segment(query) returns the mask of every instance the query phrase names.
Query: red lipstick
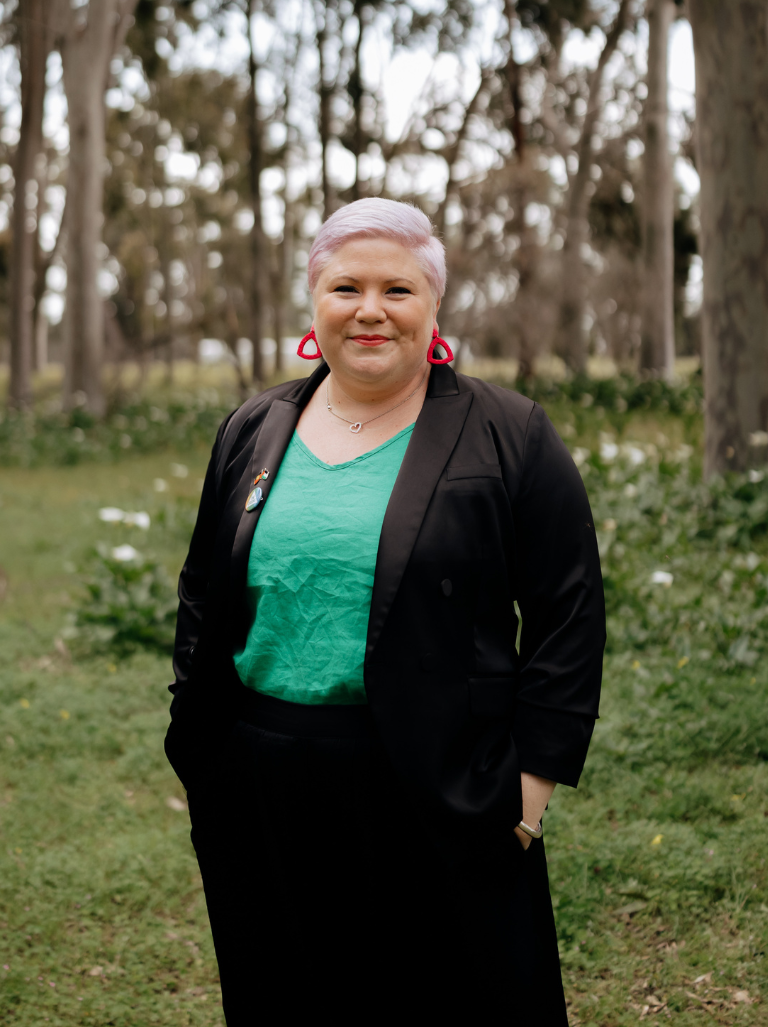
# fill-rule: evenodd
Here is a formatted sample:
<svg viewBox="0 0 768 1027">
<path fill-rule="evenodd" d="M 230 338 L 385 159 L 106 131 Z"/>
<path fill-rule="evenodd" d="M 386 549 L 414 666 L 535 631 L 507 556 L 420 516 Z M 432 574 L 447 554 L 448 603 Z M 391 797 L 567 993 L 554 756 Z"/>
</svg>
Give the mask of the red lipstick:
<svg viewBox="0 0 768 1027">
<path fill-rule="evenodd" d="M 355 335 L 353 340 L 363 345 L 373 346 L 383 344 L 384 342 L 391 341 L 389 338 L 381 335 Z"/>
</svg>

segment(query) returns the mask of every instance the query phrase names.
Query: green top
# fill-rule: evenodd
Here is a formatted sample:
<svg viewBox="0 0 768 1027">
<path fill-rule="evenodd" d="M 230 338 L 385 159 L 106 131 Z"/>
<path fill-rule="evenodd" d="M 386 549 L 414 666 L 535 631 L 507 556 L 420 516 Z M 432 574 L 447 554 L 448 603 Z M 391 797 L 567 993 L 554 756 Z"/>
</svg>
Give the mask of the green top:
<svg viewBox="0 0 768 1027">
<path fill-rule="evenodd" d="M 243 650 L 234 654 L 235 667 L 242 682 L 255 690 L 288 701 L 307 704 L 365 704 L 363 667 L 369 614 L 380 534 L 385 511 L 414 426 L 410 426 L 378 447 L 348 462 L 329 466 L 314 455 L 294 432 L 263 509 L 251 545 L 247 575 L 246 598 L 254 618 Z"/>
</svg>

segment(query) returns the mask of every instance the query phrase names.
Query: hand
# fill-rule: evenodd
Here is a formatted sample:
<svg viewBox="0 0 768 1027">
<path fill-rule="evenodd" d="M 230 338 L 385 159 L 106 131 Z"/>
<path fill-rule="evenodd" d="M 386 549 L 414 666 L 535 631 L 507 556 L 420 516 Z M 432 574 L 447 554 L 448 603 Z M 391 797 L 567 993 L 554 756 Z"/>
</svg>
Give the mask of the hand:
<svg viewBox="0 0 768 1027">
<path fill-rule="evenodd" d="M 555 782 L 523 771 L 521 775 L 521 787 L 523 803 L 523 822 L 532 826 L 538 824 L 542 817 L 546 806 L 555 788 Z M 516 826 L 515 831 L 524 849 L 526 851 L 532 840 L 530 836 Z"/>
<path fill-rule="evenodd" d="M 518 827 L 515 827 L 515 832 L 524 850 L 527 850 L 533 839 L 528 834 L 523 831 Z"/>
</svg>

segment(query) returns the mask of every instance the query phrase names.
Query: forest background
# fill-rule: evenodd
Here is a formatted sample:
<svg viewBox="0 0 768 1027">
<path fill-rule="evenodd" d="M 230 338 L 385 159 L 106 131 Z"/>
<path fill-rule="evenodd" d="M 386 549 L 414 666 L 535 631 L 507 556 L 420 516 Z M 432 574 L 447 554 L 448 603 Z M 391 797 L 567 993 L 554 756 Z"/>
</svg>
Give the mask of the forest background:
<svg viewBox="0 0 768 1027">
<path fill-rule="evenodd" d="M 606 1027 L 635 1022 L 761 1024 L 765 1015 L 768 898 L 766 894 L 768 570 L 768 8 L 767 0 L 391 0 L 176 0 L 4 0 L 0 10 L 0 448 L 0 1024 L 221 1024 L 215 967 L 181 791 L 161 753 L 175 586 L 191 531 L 207 454 L 219 420 L 247 395 L 301 372 L 294 347 L 312 319 L 305 279 L 308 248 L 322 218 L 350 199 L 380 195 L 414 201 L 431 215 L 447 247 L 450 285 L 439 323 L 457 353 L 456 367 L 526 392 L 543 403 L 585 477 L 598 530 L 609 618 L 603 710 L 580 789 L 558 792 L 547 819 L 548 856 L 572 1026 Z M 669 38 L 692 27 L 697 99 L 669 104 Z"/>
</svg>

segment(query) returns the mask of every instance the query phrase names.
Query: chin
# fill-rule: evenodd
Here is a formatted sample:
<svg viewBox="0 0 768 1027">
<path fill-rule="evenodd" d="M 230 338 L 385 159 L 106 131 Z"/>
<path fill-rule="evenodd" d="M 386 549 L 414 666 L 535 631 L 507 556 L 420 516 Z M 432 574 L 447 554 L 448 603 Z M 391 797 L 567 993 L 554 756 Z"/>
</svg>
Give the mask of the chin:
<svg viewBox="0 0 768 1027">
<path fill-rule="evenodd" d="M 369 380 L 374 380 L 392 373 L 397 367 L 397 361 L 393 359 L 393 353 L 387 354 L 379 353 L 374 350 L 369 350 L 356 355 L 351 359 L 345 361 L 343 365 L 347 372 Z"/>
</svg>

